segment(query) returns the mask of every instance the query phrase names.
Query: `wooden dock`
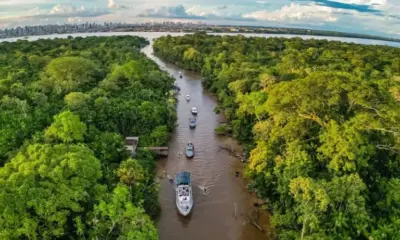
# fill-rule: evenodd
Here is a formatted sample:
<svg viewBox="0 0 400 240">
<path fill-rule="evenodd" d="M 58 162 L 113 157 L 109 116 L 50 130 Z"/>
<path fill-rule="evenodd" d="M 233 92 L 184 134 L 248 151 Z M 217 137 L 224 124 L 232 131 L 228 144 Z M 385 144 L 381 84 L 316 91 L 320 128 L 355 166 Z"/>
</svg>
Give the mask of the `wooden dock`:
<svg viewBox="0 0 400 240">
<path fill-rule="evenodd" d="M 149 150 L 155 153 L 156 155 L 161 156 L 168 156 L 169 152 L 169 148 L 167 147 L 144 147 L 140 149 L 142 149 Z"/>
<path fill-rule="evenodd" d="M 139 137 L 126 137 L 125 139 L 125 143 L 126 149 L 130 152 L 133 157 L 136 156 L 136 152 L 139 140 Z M 140 149 L 149 150 L 155 153 L 156 155 L 161 156 L 168 156 L 169 151 L 168 147 L 142 147 L 138 149 Z"/>
</svg>

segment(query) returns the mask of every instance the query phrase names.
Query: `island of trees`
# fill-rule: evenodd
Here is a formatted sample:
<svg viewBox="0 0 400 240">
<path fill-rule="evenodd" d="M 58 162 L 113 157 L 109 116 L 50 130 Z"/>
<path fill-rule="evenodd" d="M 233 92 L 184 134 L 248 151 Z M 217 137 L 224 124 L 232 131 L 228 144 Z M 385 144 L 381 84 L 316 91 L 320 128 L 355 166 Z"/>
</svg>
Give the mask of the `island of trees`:
<svg viewBox="0 0 400 240">
<path fill-rule="evenodd" d="M 279 239 L 398 239 L 400 235 L 400 48 L 361 45 L 331 41 L 276 38 L 246 38 L 242 36 L 210 36 L 203 33 L 178 37 L 167 36 L 159 38 L 154 45 L 155 52 L 163 58 L 184 68 L 201 72 L 204 86 L 217 95 L 220 105 L 214 110 L 224 113 L 230 122 L 216 128 L 217 133 L 234 136 L 244 144 L 249 153 L 248 175 L 252 180 L 250 187 L 265 202 L 263 207 L 272 213 L 271 221 L 275 228 Z"/>
<path fill-rule="evenodd" d="M 158 239 L 158 233 L 151 219 L 159 210 L 157 198 L 157 185 L 154 181 L 155 162 L 152 153 L 142 150 L 133 158 L 125 150 L 124 136 L 139 136 L 142 146 L 167 144 L 168 133 L 173 129 L 176 119 L 174 105 L 169 93 L 173 80 L 167 73 L 160 71 L 158 65 L 141 54 L 140 48 L 149 43 L 144 38 L 126 36 L 121 37 L 94 37 L 47 40 L 7 42 L 0 43 L 0 239 L 132 239 L 139 240 Z"/>
</svg>

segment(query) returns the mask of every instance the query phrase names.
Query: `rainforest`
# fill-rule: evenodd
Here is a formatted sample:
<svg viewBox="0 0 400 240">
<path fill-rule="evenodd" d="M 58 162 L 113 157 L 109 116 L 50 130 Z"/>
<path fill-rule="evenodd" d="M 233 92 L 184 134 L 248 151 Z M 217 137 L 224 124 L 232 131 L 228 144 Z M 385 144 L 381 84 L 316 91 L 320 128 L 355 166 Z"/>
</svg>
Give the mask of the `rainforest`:
<svg viewBox="0 0 400 240">
<path fill-rule="evenodd" d="M 247 175 L 251 180 L 249 187 L 263 202 L 262 208 L 271 213 L 271 221 L 279 239 L 398 239 L 400 232 L 400 50 L 396 47 L 364 45 L 334 41 L 293 38 L 270 38 L 235 36 L 217 36 L 198 33 L 178 37 L 165 36 L 158 38 L 153 46 L 156 55 L 185 69 L 201 72 L 204 86 L 218 97 L 219 103 L 214 112 L 224 114 L 228 120 L 216 128 L 216 134 L 236 137 L 245 147 L 248 156 Z"/>
<path fill-rule="evenodd" d="M 142 37 L 122 36 L 107 37 L 81 37 L 61 39 L 31 41 L 0 42 L 0 239 L 134 239 L 139 240 L 158 239 L 158 232 L 153 223 L 153 218 L 160 210 L 157 198 L 158 184 L 154 182 L 155 160 L 153 153 L 139 149 L 134 157 L 126 151 L 125 136 L 140 136 L 139 146 L 165 145 L 175 125 L 176 117 L 173 98 L 169 95 L 174 80 L 166 73 L 161 71 L 156 63 L 146 57 L 139 50 L 149 42 Z"/>
</svg>

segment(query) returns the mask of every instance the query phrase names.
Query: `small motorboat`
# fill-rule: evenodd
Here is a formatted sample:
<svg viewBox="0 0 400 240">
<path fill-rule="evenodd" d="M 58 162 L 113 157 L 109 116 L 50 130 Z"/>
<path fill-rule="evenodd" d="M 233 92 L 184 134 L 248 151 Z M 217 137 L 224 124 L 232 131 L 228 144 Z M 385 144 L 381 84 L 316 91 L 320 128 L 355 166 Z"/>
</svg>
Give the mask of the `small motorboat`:
<svg viewBox="0 0 400 240">
<path fill-rule="evenodd" d="M 198 112 L 198 111 L 196 107 L 192 107 L 191 110 L 192 114 L 196 115 Z"/>
<path fill-rule="evenodd" d="M 190 118 L 189 123 L 190 128 L 195 128 L 196 126 L 196 119 L 194 118 Z"/>
<path fill-rule="evenodd" d="M 190 101 L 191 97 L 190 95 L 186 95 L 185 98 L 187 101 Z"/>
<path fill-rule="evenodd" d="M 179 72 L 179 74 L 180 78 L 183 78 L 182 72 Z"/>
<path fill-rule="evenodd" d="M 177 172 L 175 181 L 176 199 L 176 205 L 178 209 L 178 210 L 183 216 L 187 216 L 191 211 L 193 206 L 193 200 L 192 191 L 191 178 L 190 173 L 185 171 L 182 171 L 178 173 Z"/>
<path fill-rule="evenodd" d="M 194 157 L 194 145 L 190 142 L 189 142 L 186 147 L 185 151 L 186 157 L 190 158 Z"/>
</svg>

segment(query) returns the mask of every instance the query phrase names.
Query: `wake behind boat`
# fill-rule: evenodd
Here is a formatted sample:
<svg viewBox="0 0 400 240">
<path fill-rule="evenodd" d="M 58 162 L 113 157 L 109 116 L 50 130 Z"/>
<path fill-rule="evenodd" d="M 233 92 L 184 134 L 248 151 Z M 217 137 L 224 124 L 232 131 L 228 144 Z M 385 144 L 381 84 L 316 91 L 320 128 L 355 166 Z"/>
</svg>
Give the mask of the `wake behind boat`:
<svg viewBox="0 0 400 240">
<path fill-rule="evenodd" d="M 191 158 L 194 156 L 194 145 L 190 142 L 189 142 L 186 147 L 185 151 L 186 157 Z"/>
<path fill-rule="evenodd" d="M 176 197 L 176 205 L 178 209 L 178 210 L 183 216 L 187 216 L 190 212 L 193 206 L 192 187 L 191 182 L 191 178 L 190 173 L 185 171 L 182 171 L 178 173 L 177 172 L 175 181 Z"/>
</svg>

